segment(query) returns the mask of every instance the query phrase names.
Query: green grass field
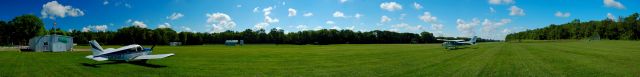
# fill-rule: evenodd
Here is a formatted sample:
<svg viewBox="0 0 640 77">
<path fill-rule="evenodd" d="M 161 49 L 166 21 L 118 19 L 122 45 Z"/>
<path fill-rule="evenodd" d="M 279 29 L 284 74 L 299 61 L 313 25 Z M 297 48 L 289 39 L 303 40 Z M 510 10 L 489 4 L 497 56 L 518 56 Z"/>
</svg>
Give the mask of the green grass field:
<svg viewBox="0 0 640 77">
<path fill-rule="evenodd" d="M 243 77 L 250 76 L 306 76 L 341 77 L 345 76 L 368 77 L 396 77 L 415 76 L 419 77 L 442 76 L 448 77 L 452 76 L 465 77 L 478 76 L 517 77 L 530 76 L 545 77 L 554 76 L 589 77 L 640 77 L 640 41 L 635 41 L 538 41 L 534 42 L 510 43 L 481 43 L 473 47 L 455 50 L 445 50 L 438 44 L 350 44 L 328 45 L 249 45 L 234 47 L 219 45 L 188 46 L 170 47 L 166 46 L 156 47 L 155 54 L 174 53 L 177 55 L 168 58 L 157 60 L 149 60 L 150 64 L 167 67 L 155 68 L 126 63 L 104 64 L 93 67 L 82 65 L 88 63 L 94 63 L 94 61 L 83 58 L 91 52 L 74 52 L 52 53 L 1 51 L 0 55 L 0 76 L 24 76 L 89 77 L 152 76 L 213 76 L 220 77 L 239 76 Z M 75 47 L 79 48 L 89 48 L 87 47 Z M 100 63 L 110 63 L 108 62 L 96 62 Z"/>
</svg>

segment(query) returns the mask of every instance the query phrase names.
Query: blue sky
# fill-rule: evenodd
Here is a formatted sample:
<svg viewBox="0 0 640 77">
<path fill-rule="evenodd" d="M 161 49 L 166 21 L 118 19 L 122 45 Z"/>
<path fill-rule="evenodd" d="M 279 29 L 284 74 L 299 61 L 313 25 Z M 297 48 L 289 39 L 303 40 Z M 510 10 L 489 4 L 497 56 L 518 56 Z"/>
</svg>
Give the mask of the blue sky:
<svg viewBox="0 0 640 77">
<path fill-rule="evenodd" d="M 241 31 L 247 29 L 270 29 L 274 28 L 283 29 L 288 32 L 293 32 L 303 30 L 330 29 L 349 29 L 357 31 L 384 30 L 418 33 L 424 31 L 432 32 L 439 36 L 479 36 L 483 38 L 504 39 L 505 34 L 524 30 L 544 27 L 550 24 L 559 24 L 568 22 L 574 19 L 579 19 L 583 21 L 600 20 L 610 17 L 625 16 L 640 11 L 640 0 L 634 0 L 62 0 L 58 1 L 46 0 L 3 0 L 0 4 L 0 8 L 6 11 L 0 12 L 0 20 L 9 21 L 14 17 L 24 14 L 33 14 L 39 16 L 45 22 L 47 30 L 52 28 L 53 22 L 57 22 L 59 28 L 66 30 L 95 31 L 113 31 L 126 26 L 138 26 L 152 29 L 159 28 L 171 28 L 177 31 L 208 32 L 219 32 L 227 30 Z"/>
</svg>

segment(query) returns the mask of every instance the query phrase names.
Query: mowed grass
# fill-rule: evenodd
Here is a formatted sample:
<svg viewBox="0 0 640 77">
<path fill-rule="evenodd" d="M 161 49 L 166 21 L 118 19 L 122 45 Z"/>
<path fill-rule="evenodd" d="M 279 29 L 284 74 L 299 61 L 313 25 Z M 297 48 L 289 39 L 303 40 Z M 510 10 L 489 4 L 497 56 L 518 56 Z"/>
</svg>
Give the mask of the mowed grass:
<svg viewBox="0 0 640 77">
<path fill-rule="evenodd" d="M 153 76 L 214 76 L 218 77 L 275 76 L 301 76 L 342 77 L 346 76 L 365 77 L 422 77 L 443 76 L 448 77 L 452 76 L 463 77 L 483 76 L 500 77 L 521 77 L 526 76 L 547 77 L 552 76 L 589 77 L 640 77 L 640 41 L 541 41 L 537 42 L 509 43 L 483 43 L 467 48 L 455 50 L 445 50 L 438 44 L 349 44 L 327 45 L 274 45 L 270 44 L 260 45 L 250 45 L 232 47 L 220 45 L 182 46 L 175 47 L 163 46 L 156 47 L 154 54 L 175 53 L 175 56 L 157 60 L 151 60 L 147 63 L 155 65 L 161 65 L 167 67 L 155 68 L 125 63 L 96 65 L 97 67 L 83 66 L 83 62 L 92 64 L 96 61 L 83 58 L 91 52 L 40 53 L 36 52 L 18 52 L 12 51 L 0 52 L 0 76 L 29 76 L 86 77 Z M 89 48 L 87 47 L 75 47 L 79 48 Z M 108 62 L 96 62 L 100 63 L 110 63 Z"/>
</svg>

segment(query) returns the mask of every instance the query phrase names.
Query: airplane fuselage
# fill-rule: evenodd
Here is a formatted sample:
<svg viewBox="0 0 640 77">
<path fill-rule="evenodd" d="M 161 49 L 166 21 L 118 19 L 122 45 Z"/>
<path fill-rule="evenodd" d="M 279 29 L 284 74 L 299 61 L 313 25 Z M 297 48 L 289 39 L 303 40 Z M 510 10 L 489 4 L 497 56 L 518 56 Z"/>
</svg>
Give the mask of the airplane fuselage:
<svg viewBox="0 0 640 77">
<path fill-rule="evenodd" d="M 147 49 L 127 49 L 129 50 L 124 50 L 119 52 L 115 52 L 111 53 L 98 56 L 96 57 L 104 57 L 109 59 L 107 60 L 116 61 L 131 61 L 135 59 L 133 58 L 143 55 L 147 55 L 151 53 L 151 50 Z"/>
</svg>

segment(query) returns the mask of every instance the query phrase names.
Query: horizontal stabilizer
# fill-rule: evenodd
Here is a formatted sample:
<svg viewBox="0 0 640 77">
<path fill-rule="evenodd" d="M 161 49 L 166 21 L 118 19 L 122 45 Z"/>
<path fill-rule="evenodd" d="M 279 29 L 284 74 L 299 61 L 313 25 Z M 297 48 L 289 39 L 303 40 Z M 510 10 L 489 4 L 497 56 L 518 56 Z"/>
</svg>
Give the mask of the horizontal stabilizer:
<svg viewBox="0 0 640 77">
<path fill-rule="evenodd" d="M 136 59 L 134 60 L 148 59 L 159 59 L 167 57 L 174 55 L 175 54 L 171 53 L 169 54 L 164 54 L 150 55 L 145 55 L 139 56 L 133 59 Z"/>
</svg>

